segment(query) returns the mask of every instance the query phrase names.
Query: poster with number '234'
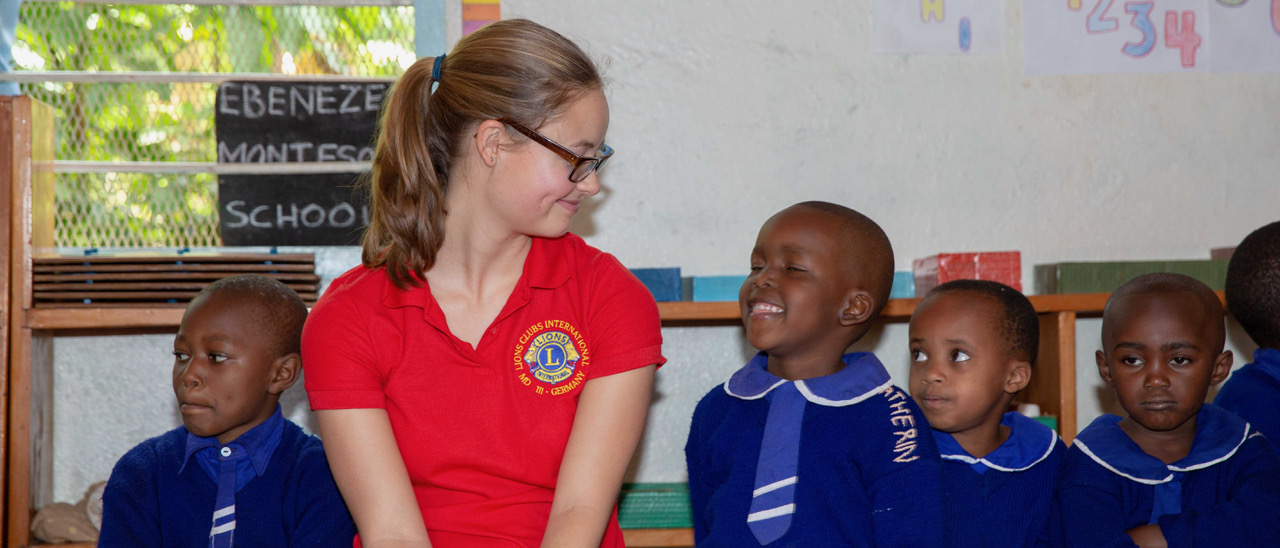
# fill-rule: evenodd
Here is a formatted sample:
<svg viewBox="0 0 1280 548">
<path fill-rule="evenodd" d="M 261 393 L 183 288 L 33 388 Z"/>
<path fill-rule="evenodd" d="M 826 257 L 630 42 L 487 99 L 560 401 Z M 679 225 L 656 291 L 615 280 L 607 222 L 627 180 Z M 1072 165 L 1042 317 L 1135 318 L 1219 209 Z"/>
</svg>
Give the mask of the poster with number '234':
<svg viewBox="0 0 1280 548">
<path fill-rule="evenodd" d="M 1037 74 L 1188 72 L 1280 72 L 1280 0 L 1023 0 L 1023 26 L 1026 73 Z"/>
</svg>

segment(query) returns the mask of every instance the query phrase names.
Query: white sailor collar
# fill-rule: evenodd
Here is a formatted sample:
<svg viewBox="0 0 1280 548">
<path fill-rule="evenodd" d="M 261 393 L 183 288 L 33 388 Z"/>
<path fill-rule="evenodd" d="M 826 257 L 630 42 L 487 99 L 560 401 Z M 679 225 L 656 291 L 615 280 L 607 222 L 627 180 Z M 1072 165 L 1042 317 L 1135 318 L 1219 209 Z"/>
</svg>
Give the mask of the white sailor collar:
<svg viewBox="0 0 1280 548">
<path fill-rule="evenodd" d="M 969 455 L 950 433 L 934 431 L 936 441 L 943 459 L 959 461 L 969 464 L 981 473 L 986 467 L 1003 472 L 1017 472 L 1029 469 L 1045 459 L 1053 452 L 1058 440 L 1058 434 L 1050 428 L 1033 419 L 1016 412 L 1009 412 L 1002 415 L 1001 424 L 1010 428 L 1009 438 L 985 457 L 977 458 Z"/>
<path fill-rule="evenodd" d="M 892 380 L 881 362 L 871 352 L 845 354 L 842 358 L 845 367 L 833 374 L 794 382 L 797 389 L 809 402 L 823 406 L 838 407 L 856 404 L 892 386 Z M 768 373 L 767 368 L 768 355 L 761 351 L 724 383 L 724 390 L 731 396 L 745 400 L 752 400 L 761 398 L 783 383 L 791 382 Z"/>
<path fill-rule="evenodd" d="M 1204 404 L 1197 416 L 1197 429 L 1191 450 L 1187 457 L 1168 465 L 1143 451 L 1119 426 L 1122 417 L 1107 414 L 1099 417 L 1077 436 L 1073 444 L 1100 465 L 1114 473 L 1143 484 L 1156 485 L 1168 482 L 1175 478 L 1175 473 L 1192 471 L 1209 467 L 1229 459 L 1250 436 L 1251 427 L 1249 423 L 1233 414 L 1211 404 Z"/>
</svg>

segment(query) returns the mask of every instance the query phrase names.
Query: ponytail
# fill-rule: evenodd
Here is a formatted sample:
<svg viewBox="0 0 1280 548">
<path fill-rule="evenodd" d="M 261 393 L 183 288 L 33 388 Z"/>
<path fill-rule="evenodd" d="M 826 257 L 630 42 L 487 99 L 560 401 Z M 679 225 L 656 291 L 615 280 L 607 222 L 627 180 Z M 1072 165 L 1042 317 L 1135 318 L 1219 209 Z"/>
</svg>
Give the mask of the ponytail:
<svg viewBox="0 0 1280 548">
<path fill-rule="evenodd" d="M 401 289 L 421 285 L 445 238 L 445 204 L 451 163 L 463 151 L 462 143 L 477 123 L 506 116 L 535 129 L 554 117 L 587 92 L 602 88 L 603 82 L 593 62 L 578 46 L 554 31 L 525 19 L 497 21 L 465 37 L 446 58 L 421 58 L 407 69 L 390 91 L 380 117 L 377 142 L 369 184 L 371 216 L 362 244 L 362 263 L 369 268 L 385 267 L 392 282 Z"/>
</svg>

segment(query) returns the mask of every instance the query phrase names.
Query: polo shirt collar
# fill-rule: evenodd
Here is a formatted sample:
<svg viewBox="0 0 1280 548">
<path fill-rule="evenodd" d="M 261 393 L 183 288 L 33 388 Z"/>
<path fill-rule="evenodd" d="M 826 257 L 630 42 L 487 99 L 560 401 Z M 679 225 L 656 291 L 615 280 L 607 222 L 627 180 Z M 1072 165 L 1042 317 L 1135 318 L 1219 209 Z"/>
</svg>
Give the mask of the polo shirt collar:
<svg viewBox="0 0 1280 548">
<path fill-rule="evenodd" d="M 258 476 L 262 476 L 265 472 L 271 457 L 282 439 L 284 422 L 280 405 L 278 403 L 275 410 L 268 419 L 254 427 L 226 445 L 237 448 L 247 453 L 253 469 Z M 178 470 L 181 474 L 194 455 L 199 455 L 201 450 L 214 447 L 215 451 L 208 452 L 216 469 L 216 452 L 224 446 L 214 437 L 200 437 L 187 432 L 183 466 Z"/>
<path fill-rule="evenodd" d="M 1114 473 L 1143 484 L 1156 485 L 1172 481 L 1177 473 L 1203 469 L 1228 460 L 1250 436 L 1250 425 L 1244 420 L 1211 404 L 1205 404 L 1197 415 L 1197 429 L 1191 450 L 1188 456 L 1172 464 L 1167 464 L 1143 451 L 1118 425 L 1122 417 L 1111 415 L 1104 415 L 1094 420 L 1072 443 L 1100 465 Z"/>
<path fill-rule="evenodd" d="M 1039 422 L 1015 412 L 1009 412 L 1002 415 L 1001 424 L 1010 428 L 1009 438 L 989 454 L 981 458 L 976 458 L 967 453 L 950 433 L 934 431 L 942 459 L 960 461 L 969 464 L 980 474 L 989 468 L 1004 472 L 1017 472 L 1029 469 L 1045 459 L 1051 454 L 1057 444 L 1058 436 L 1056 432 Z"/>
<path fill-rule="evenodd" d="M 521 277 L 516 285 L 515 292 L 523 292 L 528 287 L 543 289 L 554 289 L 564 284 L 572 274 L 567 251 L 568 239 L 578 237 L 570 233 L 556 238 L 545 238 L 533 237 L 530 249 L 526 257 Z M 383 302 L 388 308 L 398 308 L 412 306 L 424 309 L 430 309 L 435 300 L 431 294 L 428 282 L 415 273 L 410 273 L 411 279 L 420 287 L 398 288 L 387 278 Z"/>
<path fill-rule="evenodd" d="M 1268 348 L 1258 348 L 1253 355 L 1253 367 L 1259 371 L 1268 375 L 1280 382 L 1280 349 Z"/>
<path fill-rule="evenodd" d="M 890 377 L 883 365 L 871 352 L 845 354 L 842 358 L 845 367 L 833 374 L 794 382 L 797 389 L 810 403 L 833 407 L 853 405 L 888 389 L 892 384 Z M 724 390 L 731 396 L 745 400 L 761 399 L 775 388 L 790 381 L 774 376 L 767 371 L 767 354 L 761 351 L 724 383 Z"/>
</svg>

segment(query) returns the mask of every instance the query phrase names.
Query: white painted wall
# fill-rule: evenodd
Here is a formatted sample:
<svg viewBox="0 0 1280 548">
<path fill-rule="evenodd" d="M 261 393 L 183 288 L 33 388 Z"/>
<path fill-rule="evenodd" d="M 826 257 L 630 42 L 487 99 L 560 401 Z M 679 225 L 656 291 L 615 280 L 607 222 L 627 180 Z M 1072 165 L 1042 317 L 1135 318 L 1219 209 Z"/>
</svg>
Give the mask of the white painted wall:
<svg viewBox="0 0 1280 548">
<path fill-rule="evenodd" d="M 619 151 L 602 177 L 606 191 L 582 214 L 574 230 L 631 266 L 682 266 L 686 275 L 742 274 L 758 227 L 773 212 L 799 200 L 824 199 L 849 205 L 880 221 L 893 241 L 900 270 L 909 268 L 910 259 L 942 251 L 1021 249 L 1027 284 L 1034 264 L 1060 261 L 1207 258 L 1210 247 L 1233 245 L 1255 227 L 1280 218 L 1280 75 L 1131 75 L 1032 77 L 1023 75 L 1019 1 L 1010 0 L 1005 55 L 986 58 L 872 54 L 870 2 L 614 0 L 601 2 L 506 0 L 503 15 L 529 17 L 569 35 L 607 63 L 612 120 L 609 142 Z M 77 500 L 91 480 L 105 478 L 114 460 L 135 443 L 178 424 L 169 383 L 169 338 L 152 336 L 122 339 L 58 338 L 55 413 L 55 494 L 58 500 Z M 656 399 L 634 477 L 641 481 L 678 481 L 684 478 L 682 447 L 695 401 L 750 355 L 737 328 L 665 328 L 667 364 L 660 372 Z M 1098 321 L 1085 319 L 1078 324 L 1079 423 L 1083 426 L 1104 409 L 1092 355 L 1098 344 Z M 900 384 L 907 374 L 905 325 L 895 323 L 862 344 L 880 354 Z M 1242 365 L 1253 348 L 1237 329 L 1231 338 Z M 292 418 L 309 425 L 304 405 L 294 399 Z"/>
</svg>

